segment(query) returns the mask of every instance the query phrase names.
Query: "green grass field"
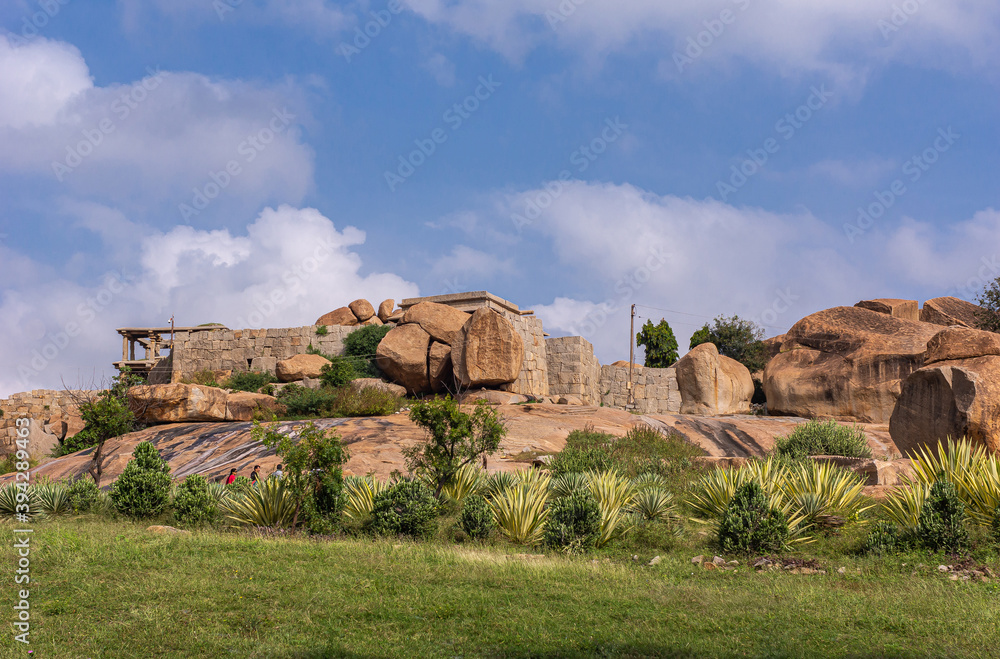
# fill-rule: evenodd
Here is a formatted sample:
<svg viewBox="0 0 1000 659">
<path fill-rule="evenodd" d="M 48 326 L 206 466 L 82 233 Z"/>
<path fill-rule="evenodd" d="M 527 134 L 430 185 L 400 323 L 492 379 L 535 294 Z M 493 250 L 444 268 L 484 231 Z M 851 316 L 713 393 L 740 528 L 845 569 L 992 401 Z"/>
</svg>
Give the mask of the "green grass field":
<svg viewBox="0 0 1000 659">
<path fill-rule="evenodd" d="M 255 538 L 210 530 L 185 536 L 154 535 L 139 525 L 84 516 L 36 524 L 32 558 L 32 654 L 14 639 L 9 623 L 2 645 L 3 656 L 68 658 L 87 657 L 661 657 L 996 657 L 1000 647 L 1000 582 L 953 582 L 935 570 L 940 557 L 910 555 L 879 559 L 835 558 L 851 538 L 823 541 L 804 551 L 828 569 L 828 575 L 757 573 L 745 566 L 730 572 L 698 570 L 689 560 L 694 554 L 709 553 L 706 539 L 695 531 L 676 541 L 672 550 L 647 549 L 633 562 L 634 545 L 580 557 L 520 558 L 509 556 L 523 549 L 504 545 L 485 546 L 344 539 L 329 541 Z M 12 621 L 13 587 L 6 587 L 4 601 Z M 8 547 L 6 564 L 13 574 L 14 550 Z M 664 557 L 658 565 L 646 565 L 654 552 Z M 913 574 L 917 560 L 927 564 Z M 995 554 L 986 559 L 997 570 Z"/>
</svg>

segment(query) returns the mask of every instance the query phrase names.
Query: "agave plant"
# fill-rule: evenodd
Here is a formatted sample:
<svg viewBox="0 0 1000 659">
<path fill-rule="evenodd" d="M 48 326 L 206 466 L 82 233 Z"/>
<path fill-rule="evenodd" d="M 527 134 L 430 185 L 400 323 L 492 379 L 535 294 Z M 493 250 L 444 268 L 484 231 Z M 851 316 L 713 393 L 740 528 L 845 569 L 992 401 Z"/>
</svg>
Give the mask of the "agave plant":
<svg viewBox="0 0 1000 659">
<path fill-rule="evenodd" d="M 282 480 L 274 479 L 265 479 L 256 488 L 249 488 L 224 501 L 220 507 L 224 515 L 238 525 L 283 528 L 291 525 L 296 509 L 294 499 Z"/>
<path fill-rule="evenodd" d="M 929 496 L 931 484 L 916 482 L 911 482 L 903 486 L 896 488 L 882 503 L 884 513 L 888 516 L 890 520 L 906 532 L 914 532 L 917 528 L 921 511 L 924 503 Z"/>
<path fill-rule="evenodd" d="M 687 502 L 695 512 L 696 521 L 705 522 L 709 520 L 721 518 L 736 490 L 748 480 L 756 480 L 764 490 L 769 499 L 769 506 L 784 511 L 787 506 L 781 489 L 787 477 L 788 470 L 769 457 L 766 461 L 752 461 L 736 469 L 717 469 L 706 474 L 693 485 L 688 495 Z"/>
<path fill-rule="evenodd" d="M 668 484 L 667 480 L 660 474 L 650 472 L 646 472 L 638 475 L 633 478 L 633 482 L 639 491 L 650 488 L 659 489 L 663 489 L 667 488 Z"/>
<path fill-rule="evenodd" d="M 230 496 L 230 492 L 224 484 L 216 482 L 207 482 L 209 493 L 215 501 L 216 505 L 221 505 Z"/>
<path fill-rule="evenodd" d="M 469 496 L 481 494 L 486 486 L 487 478 L 486 473 L 476 465 L 469 464 L 461 467 L 452 479 L 441 491 L 444 496 L 460 504 Z"/>
<path fill-rule="evenodd" d="M 18 512 L 17 506 L 27 504 L 29 508 L 27 514 L 31 517 L 40 514 L 41 508 L 36 488 L 34 487 L 28 487 L 23 497 L 18 502 L 18 489 L 14 482 L 0 488 L 0 516 L 5 518 L 10 517 L 14 517 Z M 23 509 L 19 512 L 23 513 Z"/>
<path fill-rule="evenodd" d="M 792 510 L 796 510 L 806 524 L 813 525 L 823 518 L 835 515 L 845 518 L 857 518 L 863 512 L 871 508 L 872 504 L 866 505 L 863 493 L 864 483 L 860 477 L 831 463 L 810 462 L 789 471 L 781 490 L 790 504 Z"/>
<path fill-rule="evenodd" d="M 637 491 L 631 502 L 630 510 L 639 517 L 647 521 L 672 521 L 676 519 L 676 502 L 673 494 L 663 489 L 655 487 L 647 487 Z"/>
<path fill-rule="evenodd" d="M 347 495 L 347 500 L 344 511 L 345 516 L 359 522 L 363 521 L 372 511 L 375 497 L 389 488 L 390 486 L 387 482 L 381 481 L 370 475 L 365 477 L 353 476 L 347 476 L 344 480 L 344 488 Z"/>
<path fill-rule="evenodd" d="M 549 472 L 533 468 L 516 472 L 516 478 L 518 483 L 533 486 L 544 483 L 546 487 L 551 483 L 551 475 Z"/>
<path fill-rule="evenodd" d="M 489 499 L 498 496 L 518 483 L 518 477 L 514 474 L 510 472 L 496 472 L 487 478 L 484 489 L 485 494 Z"/>
<path fill-rule="evenodd" d="M 73 513 L 73 509 L 70 501 L 68 488 L 64 483 L 58 482 L 47 482 L 41 485 L 37 485 L 32 488 L 37 498 L 39 513 L 54 516 Z"/>
<path fill-rule="evenodd" d="M 589 477 L 587 474 L 578 472 L 567 472 L 555 478 L 551 481 L 551 488 L 553 496 L 560 498 L 570 495 L 578 491 L 584 490 L 589 487 Z"/>
<path fill-rule="evenodd" d="M 595 474 L 589 474 L 589 489 L 601 509 L 601 533 L 595 545 L 601 547 L 613 538 L 626 532 L 632 527 L 629 523 L 630 507 L 637 490 L 631 479 L 614 471 L 608 471 Z"/>
<path fill-rule="evenodd" d="M 520 482 L 486 501 L 492 510 L 499 531 L 510 540 L 518 544 L 533 545 L 541 541 L 549 513 L 546 504 L 548 500 L 550 476 L 532 481 Z"/>
<path fill-rule="evenodd" d="M 914 472 L 914 482 L 928 486 L 939 480 L 947 480 L 953 483 L 957 494 L 967 507 L 967 512 L 972 521 L 980 525 L 989 526 L 992 522 L 993 513 L 1000 504 L 1000 467 L 997 456 L 989 454 L 984 446 L 973 447 L 972 441 L 966 438 L 956 441 L 949 439 L 945 442 L 939 441 L 934 452 L 922 446 L 911 459 Z"/>
</svg>

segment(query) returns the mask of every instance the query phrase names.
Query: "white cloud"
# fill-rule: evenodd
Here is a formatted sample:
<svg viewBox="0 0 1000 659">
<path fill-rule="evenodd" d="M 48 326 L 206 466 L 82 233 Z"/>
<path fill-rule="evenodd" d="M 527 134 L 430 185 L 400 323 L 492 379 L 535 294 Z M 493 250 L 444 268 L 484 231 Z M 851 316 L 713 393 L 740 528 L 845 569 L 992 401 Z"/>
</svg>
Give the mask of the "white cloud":
<svg viewBox="0 0 1000 659">
<path fill-rule="evenodd" d="M 14 47 L 5 36 L 0 35 L 0 122 L 0 130 L 7 128 L 19 129 L 28 126 L 44 126 L 53 124 L 66 107 L 70 100 L 93 87 L 89 71 L 79 51 L 69 44 L 36 39 L 20 47 Z"/>
<path fill-rule="evenodd" d="M 422 67 L 431 74 L 439 85 L 446 87 L 450 87 L 454 85 L 455 81 L 455 65 L 447 57 L 440 53 L 436 53 L 427 58 Z"/>
<path fill-rule="evenodd" d="M 101 379 L 112 374 L 111 363 L 121 355 L 115 327 L 163 325 L 172 314 L 182 326 L 219 321 L 233 328 L 301 326 L 311 324 L 322 314 L 362 296 L 376 303 L 386 298 L 402 299 L 419 295 L 417 286 L 391 273 L 365 272 L 361 258 L 350 248 L 365 243 L 365 233 L 351 226 L 340 230 L 317 210 L 283 206 L 266 210 L 238 236 L 226 230 L 208 231 L 181 226 L 149 236 L 142 242 L 134 261 L 115 263 L 116 269 L 84 286 L 68 280 L 0 246 L 0 281 L 11 285 L 0 299 L 0 396 L 31 388 L 54 388 Z M 17 271 L 28 272 L 33 276 L 6 278 Z"/>
</svg>

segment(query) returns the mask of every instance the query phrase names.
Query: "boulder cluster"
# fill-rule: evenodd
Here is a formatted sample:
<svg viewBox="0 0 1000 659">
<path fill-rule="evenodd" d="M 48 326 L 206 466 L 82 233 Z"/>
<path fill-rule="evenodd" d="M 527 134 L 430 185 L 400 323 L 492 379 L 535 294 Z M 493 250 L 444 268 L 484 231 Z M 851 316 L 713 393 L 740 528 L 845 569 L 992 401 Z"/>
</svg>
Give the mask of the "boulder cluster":
<svg viewBox="0 0 1000 659">
<path fill-rule="evenodd" d="M 394 310 L 394 300 L 387 299 L 380 303 L 377 311 L 367 299 L 357 299 L 345 307 L 341 307 L 321 316 L 316 322 L 316 326 L 328 326 L 332 325 L 349 326 L 381 325 L 390 322 L 396 322 L 403 314 L 402 310 Z"/>
</svg>

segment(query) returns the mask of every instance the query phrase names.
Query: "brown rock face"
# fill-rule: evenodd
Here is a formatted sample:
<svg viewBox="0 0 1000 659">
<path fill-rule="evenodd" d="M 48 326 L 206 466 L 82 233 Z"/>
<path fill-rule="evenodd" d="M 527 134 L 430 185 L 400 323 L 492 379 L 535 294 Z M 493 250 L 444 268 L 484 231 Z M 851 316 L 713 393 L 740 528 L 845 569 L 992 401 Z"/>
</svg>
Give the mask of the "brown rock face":
<svg viewBox="0 0 1000 659">
<path fill-rule="evenodd" d="M 682 401 L 681 414 L 713 415 L 745 413 L 749 412 L 754 389 L 751 375 L 746 367 L 731 358 L 719 355 L 717 347 L 710 342 L 694 347 L 674 365 Z"/>
<path fill-rule="evenodd" d="M 130 406 L 136 411 L 140 421 L 151 424 L 164 423 L 221 421 L 227 420 L 227 395 L 224 390 L 212 387 L 176 383 L 159 385 L 145 385 L 134 387 L 129 391 Z"/>
<path fill-rule="evenodd" d="M 470 314 L 441 303 L 423 302 L 408 308 L 402 318 L 403 324 L 416 323 L 436 341 L 453 346 L 454 337 L 470 318 Z"/>
<path fill-rule="evenodd" d="M 399 325 L 389 331 L 379 344 L 377 351 L 377 365 L 392 381 L 405 387 L 409 393 L 415 394 L 430 391 L 428 371 L 428 351 L 432 337 L 417 324 Z"/>
<path fill-rule="evenodd" d="M 980 330 L 958 327 L 950 327 L 939 332 L 928 342 L 925 366 L 936 362 L 971 358 L 992 355 L 1000 355 L 1000 334 Z"/>
<path fill-rule="evenodd" d="M 932 325 L 904 320 L 858 307 L 836 307 L 810 315 L 796 323 L 785 336 L 781 352 L 769 361 L 765 369 L 763 382 L 770 413 L 808 417 L 821 416 L 852 417 L 865 423 L 888 423 L 903 382 L 911 373 L 922 366 L 927 343 L 939 330 Z"/>
<path fill-rule="evenodd" d="M 451 355 L 452 347 L 446 344 L 434 341 L 431 345 L 428 355 L 429 375 L 431 389 L 435 392 L 442 392 L 453 388 L 453 379 Z"/>
<path fill-rule="evenodd" d="M 919 307 L 918 302 L 914 300 L 892 299 L 877 299 L 861 301 L 853 306 L 866 309 L 903 319 L 916 322 L 920 320 Z"/>
<path fill-rule="evenodd" d="M 341 307 L 320 317 L 314 324 L 318 326 L 329 325 L 336 325 L 351 326 L 358 325 L 359 321 L 353 312 L 347 307 Z"/>
<path fill-rule="evenodd" d="M 911 453 L 923 445 L 934 450 L 938 441 L 949 437 L 956 439 L 967 437 L 995 452 L 1000 450 L 1000 356 L 992 355 L 967 359 L 939 362 L 915 371 L 906 380 L 890 422 L 890 435 L 903 453 Z"/>
<path fill-rule="evenodd" d="M 392 314 L 395 303 L 393 299 L 386 299 L 380 303 L 377 313 L 378 318 L 384 323 L 387 321 Z"/>
<path fill-rule="evenodd" d="M 940 297 L 925 301 L 919 318 L 923 322 L 946 326 L 961 326 L 975 328 L 976 324 L 976 313 L 980 308 L 979 306 L 955 297 Z"/>
<path fill-rule="evenodd" d="M 785 340 L 785 334 L 780 335 L 763 340 L 768 356 L 768 360 L 780 353 L 783 343 Z"/>
<path fill-rule="evenodd" d="M 451 355 L 455 381 L 463 387 L 488 387 L 513 382 L 519 374 L 524 357 L 524 347 L 522 339 L 509 321 L 500 314 L 488 308 L 480 308 L 475 311 L 455 337 Z"/>
<path fill-rule="evenodd" d="M 377 316 L 373 316 L 368 319 L 360 323 L 360 325 L 365 326 L 377 325 L 379 326 L 384 324 Z"/>
<path fill-rule="evenodd" d="M 252 421 L 256 418 L 271 419 L 272 415 L 283 415 L 286 411 L 285 406 L 277 402 L 274 397 L 262 394 L 243 392 L 232 392 L 227 397 L 227 421 Z"/>
<path fill-rule="evenodd" d="M 277 363 L 276 370 L 276 375 L 280 382 L 293 382 L 309 378 L 319 378 L 322 372 L 322 368 L 330 363 L 327 359 L 320 355 L 310 354 L 300 354 Z"/>
<path fill-rule="evenodd" d="M 351 302 L 348 307 L 360 323 L 362 323 L 375 315 L 375 310 L 371 303 L 364 299 L 358 299 Z"/>
<path fill-rule="evenodd" d="M 373 388 L 401 397 L 406 396 L 406 388 L 402 386 L 375 378 L 359 378 L 351 381 L 349 386 L 356 391 L 359 392 L 367 388 Z"/>
</svg>

